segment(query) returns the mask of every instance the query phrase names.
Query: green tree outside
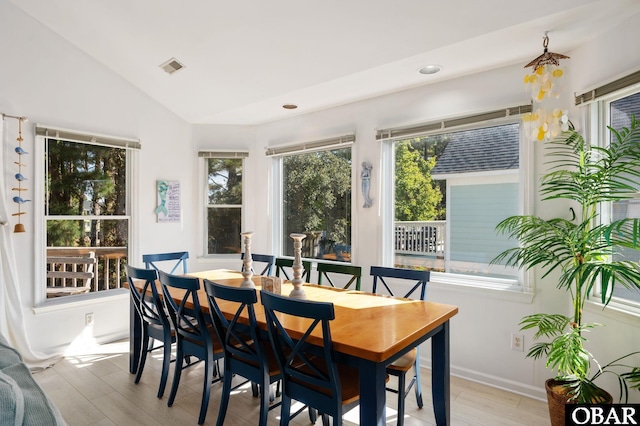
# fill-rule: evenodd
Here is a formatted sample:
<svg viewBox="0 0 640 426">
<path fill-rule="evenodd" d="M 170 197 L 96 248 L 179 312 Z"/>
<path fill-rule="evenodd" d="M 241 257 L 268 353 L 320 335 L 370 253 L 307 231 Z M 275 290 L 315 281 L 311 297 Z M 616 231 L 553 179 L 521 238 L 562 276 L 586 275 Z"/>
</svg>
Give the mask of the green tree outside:
<svg viewBox="0 0 640 426">
<path fill-rule="evenodd" d="M 396 169 L 395 178 L 395 221 L 423 221 L 444 219 L 445 213 L 443 202 L 443 193 L 440 187 L 431 177 L 431 171 L 435 165 L 437 160 L 432 151 L 428 151 L 426 142 L 418 138 L 397 142 L 395 146 L 395 165 Z"/>
</svg>

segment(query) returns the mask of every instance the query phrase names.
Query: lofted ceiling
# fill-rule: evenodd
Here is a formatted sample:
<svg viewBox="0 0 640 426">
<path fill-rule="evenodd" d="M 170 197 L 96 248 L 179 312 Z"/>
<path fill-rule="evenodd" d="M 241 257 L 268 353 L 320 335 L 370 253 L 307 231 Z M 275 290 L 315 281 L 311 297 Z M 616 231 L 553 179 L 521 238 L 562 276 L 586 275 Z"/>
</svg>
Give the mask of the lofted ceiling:
<svg viewBox="0 0 640 426">
<path fill-rule="evenodd" d="M 549 50 L 560 53 L 566 52 L 640 11 L 640 2 L 636 0 L 540 0 L 532 1 L 496 0 L 329 0 L 318 2 L 298 0 L 172 0 L 9 0 L 14 5 L 122 77 L 189 123 L 234 124 L 250 125 L 263 123 L 512 64 L 524 64 L 542 53 L 543 34 L 549 30 Z M 159 66 L 173 58 L 184 64 L 184 68 L 172 74 L 167 73 Z M 428 64 L 439 64 L 443 70 L 433 75 L 420 74 L 418 70 Z M 283 104 L 296 104 L 298 109 L 283 109 Z"/>
</svg>

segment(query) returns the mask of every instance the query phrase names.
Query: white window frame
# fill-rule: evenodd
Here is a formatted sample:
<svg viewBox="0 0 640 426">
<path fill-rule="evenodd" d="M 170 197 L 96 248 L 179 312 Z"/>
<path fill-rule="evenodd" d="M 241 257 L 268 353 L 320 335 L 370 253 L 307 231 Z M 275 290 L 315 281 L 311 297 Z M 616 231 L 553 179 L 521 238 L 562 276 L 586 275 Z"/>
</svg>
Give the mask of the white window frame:
<svg viewBox="0 0 640 426">
<path fill-rule="evenodd" d="M 141 143 L 137 140 L 108 135 L 94 134 L 44 125 L 36 124 L 36 129 L 34 149 L 34 214 L 36 218 L 34 226 L 34 288 L 33 309 L 36 314 L 50 312 L 67 309 L 70 305 L 81 306 L 88 306 L 114 299 L 128 299 L 129 291 L 125 288 L 76 295 L 69 297 L 47 298 L 46 291 L 46 257 L 47 245 L 46 224 L 47 218 L 45 208 L 45 164 L 47 160 L 45 153 L 45 139 L 53 137 L 73 142 L 122 148 L 126 150 L 126 198 L 127 214 L 123 216 L 103 216 L 98 218 L 128 219 L 128 258 L 136 256 L 139 250 L 137 244 L 138 227 L 136 223 L 136 207 L 132 201 L 137 198 L 137 187 L 133 183 L 138 174 L 138 152 Z M 44 135 L 43 131 L 51 131 L 51 136 Z"/>
<path fill-rule="evenodd" d="M 203 226 L 202 249 L 203 257 L 210 259 L 237 259 L 238 253 L 218 254 L 212 254 L 208 252 L 208 239 L 209 235 L 208 228 L 208 211 L 211 206 L 216 206 L 221 208 L 228 207 L 236 207 L 239 205 L 209 205 L 208 164 L 209 159 L 242 159 L 242 194 L 240 207 L 241 211 L 241 223 L 243 228 L 245 223 L 246 175 L 246 159 L 249 155 L 249 151 L 199 151 L 198 155 L 201 159 L 203 189 L 202 187 L 203 212 L 202 221 Z M 243 252 L 243 247 L 240 247 Z"/>
<path fill-rule="evenodd" d="M 409 137 L 435 135 L 479 128 L 516 123 L 520 123 L 519 142 L 519 171 L 518 177 L 520 198 L 519 203 L 519 214 L 524 215 L 531 214 L 535 187 L 535 180 L 533 176 L 534 142 L 528 140 L 525 136 L 519 114 L 511 114 L 507 112 L 504 118 L 493 118 L 483 121 L 479 120 L 471 124 L 465 124 L 447 127 L 445 123 L 453 121 L 465 122 L 465 118 L 446 120 L 441 120 L 442 126 L 430 125 L 422 126 L 426 128 L 432 126 L 437 128 L 432 130 L 424 131 L 414 134 L 409 133 L 396 137 L 385 138 L 383 133 L 391 131 L 378 131 L 379 137 L 382 141 L 382 158 L 384 170 L 382 181 L 382 194 L 384 207 L 382 211 L 383 221 L 383 265 L 393 266 L 393 225 L 395 217 L 394 206 L 395 169 L 394 146 L 395 142 Z M 534 289 L 533 271 L 520 270 L 518 279 L 505 279 L 452 273 L 432 272 L 430 286 L 436 288 L 490 294 L 495 298 L 511 301 L 529 303 L 533 300 Z M 513 111 L 514 107 L 506 110 Z M 447 223 L 447 236 L 449 232 Z"/>
<path fill-rule="evenodd" d="M 351 221 L 350 237 L 352 242 L 354 241 L 354 214 L 353 207 L 355 204 L 353 151 L 352 146 L 355 142 L 355 134 L 348 134 L 314 141 L 284 145 L 274 146 L 266 148 L 266 155 L 272 157 L 271 166 L 271 201 L 273 215 L 272 232 L 272 253 L 278 253 L 278 256 L 284 256 L 284 242 L 282 237 L 283 221 L 284 216 L 283 211 L 283 201 L 284 197 L 283 190 L 283 158 L 287 156 L 301 154 L 316 151 L 324 151 L 337 149 L 350 148 L 352 156 Z M 355 249 L 352 244 L 352 251 L 351 260 L 354 258 Z M 313 262 L 319 261 L 321 259 L 307 259 Z M 336 262 L 342 264 L 350 264 L 353 262 Z M 322 260 L 322 262 L 330 263 L 333 261 L 327 260 Z"/>
<path fill-rule="evenodd" d="M 585 136 L 591 141 L 600 141 L 604 144 L 608 145 L 611 141 L 611 135 L 606 126 L 611 122 L 610 110 L 610 104 L 620 99 L 640 92 L 640 84 L 633 84 L 619 90 L 613 91 L 597 98 L 590 102 L 585 104 L 581 114 Z M 623 320 L 628 319 L 630 315 L 637 320 L 640 315 L 640 302 L 636 302 L 626 299 L 614 297 L 605 309 L 600 300 L 601 290 L 600 285 L 597 285 L 592 292 L 591 296 L 585 305 L 585 309 L 591 312 L 602 314 L 604 311 L 608 316 Z M 611 214 L 610 203 L 606 203 L 599 208 L 600 217 L 602 222 L 607 222 L 611 220 Z"/>
</svg>

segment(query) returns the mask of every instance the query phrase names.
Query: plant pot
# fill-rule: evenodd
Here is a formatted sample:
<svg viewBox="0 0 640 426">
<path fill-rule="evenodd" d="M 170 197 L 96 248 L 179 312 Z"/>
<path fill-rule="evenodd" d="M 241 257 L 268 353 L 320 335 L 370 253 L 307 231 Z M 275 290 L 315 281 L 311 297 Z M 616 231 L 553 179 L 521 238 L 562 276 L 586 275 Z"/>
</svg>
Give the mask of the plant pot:
<svg viewBox="0 0 640 426">
<path fill-rule="evenodd" d="M 545 383 L 545 389 L 546 389 L 551 426 L 565 426 L 565 404 L 575 404 L 575 401 L 567 401 L 571 397 L 568 395 L 569 390 L 561 380 L 549 379 Z M 596 402 L 600 404 L 610 404 L 613 400 L 612 396 L 604 390 L 602 389 L 604 400 Z"/>
</svg>

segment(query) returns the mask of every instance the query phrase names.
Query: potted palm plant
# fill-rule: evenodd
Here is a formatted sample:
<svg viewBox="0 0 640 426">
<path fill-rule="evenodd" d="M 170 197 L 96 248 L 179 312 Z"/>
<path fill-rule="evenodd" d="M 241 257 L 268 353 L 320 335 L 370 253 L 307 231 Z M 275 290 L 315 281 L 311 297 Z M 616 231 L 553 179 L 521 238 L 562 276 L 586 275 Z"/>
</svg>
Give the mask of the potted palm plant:
<svg viewBox="0 0 640 426">
<path fill-rule="evenodd" d="M 534 330 L 535 343 L 527 353 L 527 357 L 538 358 L 546 357 L 546 367 L 558 372 L 554 379 L 547 381 L 548 395 L 554 387 L 561 395 L 561 414 L 556 416 L 564 424 L 564 403 L 592 403 L 611 402 L 609 394 L 593 382 L 605 373 L 616 374 L 620 384 L 620 400 L 627 400 L 629 388 L 640 389 L 640 367 L 625 364 L 638 352 L 624 355 L 605 365 L 599 364 L 588 350 L 585 332 L 601 324 L 583 322 L 583 308 L 594 287 L 599 283 L 601 291 L 601 302 L 606 306 L 611 300 L 614 288 L 618 286 L 640 290 L 640 271 L 637 252 L 634 260 L 624 257 L 624 251 L 640 249 L 640 219 L 623 218 L 602 224 L 600 209 L 603 203 L 627 200 L 637 197 L 640 178 L 640 124 L 633 116 L 630 127 L 617 130 L 611 129 L 612 141 L 606 148 L 589 144 L 573 127 L 545 146 L 545 155 L 549 160 L 549 171 L 543 175 L 540 188 L 543 200 L 563 199 L 570 202 L 566 217 L 546 219 L 536 216 L 512 216 L 497 224 L 497 231 L 519 241 L 519 246 L 505 250 L 491 262 L 527 269 L 539 267 L 544 271 L 542 279 L 553 273 L 559 276 L 556 286 L 569 296 L 572 306 L 572 315 L 538 313 L 524 317 L 519 325 L 524 330 Z M 553 396 L 549 400 L 551 413 Z"/>
</svg>

